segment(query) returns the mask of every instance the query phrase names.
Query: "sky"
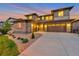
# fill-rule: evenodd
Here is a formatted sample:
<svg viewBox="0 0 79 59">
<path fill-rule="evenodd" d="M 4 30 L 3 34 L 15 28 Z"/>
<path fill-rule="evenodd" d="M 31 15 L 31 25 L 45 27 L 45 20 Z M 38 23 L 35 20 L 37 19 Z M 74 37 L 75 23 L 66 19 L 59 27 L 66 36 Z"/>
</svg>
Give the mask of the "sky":
<svg viewBox="0 0 79 59">
<path fill-rule="evenodd" d="M 37 13 L 38 15 L 49 14 L 50 14 L 51 10 L 54 10 L 55 9 L 67 7 L 74 6 L 74 7 L 71 12 L 72 13 L 70 13 L 72 17 L 76 17 L 74 16 L 79 17 L 79 4 L 77 3 L 0 3 L 0 20 L 5 20 L 9 17 L 18 18 L 25 18 L 25 16 L 24 15 L 32 13 Z"/>
</svg>

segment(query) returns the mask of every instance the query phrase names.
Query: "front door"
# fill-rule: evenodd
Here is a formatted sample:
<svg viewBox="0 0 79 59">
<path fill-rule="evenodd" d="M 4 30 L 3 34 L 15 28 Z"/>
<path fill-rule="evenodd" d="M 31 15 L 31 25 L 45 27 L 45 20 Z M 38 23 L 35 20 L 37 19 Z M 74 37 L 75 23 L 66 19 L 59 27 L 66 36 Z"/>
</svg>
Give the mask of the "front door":
<svg viewBox="0 0 79 59">
<path fill-rule="evenodd" d="M 38 31 L 44 31 L 44 25 L 43 24 L 39 24 L 38 27 Z"/>
</svg>

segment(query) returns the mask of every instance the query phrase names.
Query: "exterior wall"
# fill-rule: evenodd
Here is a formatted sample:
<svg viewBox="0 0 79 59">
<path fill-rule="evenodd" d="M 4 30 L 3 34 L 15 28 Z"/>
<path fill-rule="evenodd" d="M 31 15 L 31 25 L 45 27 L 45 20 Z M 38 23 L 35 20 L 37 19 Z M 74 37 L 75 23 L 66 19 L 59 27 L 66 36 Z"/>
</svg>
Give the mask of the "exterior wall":
<svg viewBox="0 0 79 59">
<path fill-rule="evenodd" d="M 54 12 L 54 20 L 66 20 L 64 19 L 68 20 L 70 18 L 69 14 L 69 10 L 63 10 L 64 12 L 64 16 L 58 16 L 58 11 Z"/>
<path fill-rule="evenodd" d="M 39 18 L 35 15 L 33 15 L 33 20 L 37 20 Z"/>
<path fill-rule="evenodd" d="M 18 23 L 15 23 L 12 27 L 12 31 L 13 29 L 14 33 L 26 33 L 31 32 L 30 25 L 29 23 L 23 22 L 18 22 L 22 24 L 22 28 L 18 28 Z"/>
<path fill-rule="evenodd" d="M 26 23 L 26 32 L 30 33 L 31 31 L 31 23 Z"/>
<path fill-rule="evenodd" d="M 74 30 L 79 29 L 79 21 L 75 21 L 77 22 L 72 23 L 72 30 Z"/>
</svg>

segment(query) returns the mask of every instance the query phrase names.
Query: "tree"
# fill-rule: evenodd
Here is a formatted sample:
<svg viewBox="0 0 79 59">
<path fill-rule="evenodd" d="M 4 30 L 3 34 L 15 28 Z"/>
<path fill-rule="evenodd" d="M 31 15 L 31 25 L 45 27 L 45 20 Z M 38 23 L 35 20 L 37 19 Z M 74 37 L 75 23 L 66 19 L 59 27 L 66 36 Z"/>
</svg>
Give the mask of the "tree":
<svg viewBox="0 0 79 59">
<path fill-rule="evenodd" d="M 2 25 L 2 28 L 0 30 L 2 34 L 7 34 L 8 31 L 11 30 L 11 25 L 9 21 L 10 20 L 6 20 Z"/>
</svg>

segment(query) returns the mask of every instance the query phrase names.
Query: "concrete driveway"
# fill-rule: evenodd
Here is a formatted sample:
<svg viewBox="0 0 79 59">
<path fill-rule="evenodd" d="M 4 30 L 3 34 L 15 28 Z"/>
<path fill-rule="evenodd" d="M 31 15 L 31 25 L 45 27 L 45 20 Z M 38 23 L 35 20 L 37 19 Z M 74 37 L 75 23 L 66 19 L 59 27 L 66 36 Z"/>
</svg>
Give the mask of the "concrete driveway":
<svg viewBox="0 0 79 59">
<path fill-rule="evenodd" d="M 19 55 L 24 56 L 79 56 L 79 38 L 77 34 L 67 33 L 51 32 L 47 32 L 43 33 L 43 36 L 41 37 L 28 48 L 22 53 Z"/>
</svg>

